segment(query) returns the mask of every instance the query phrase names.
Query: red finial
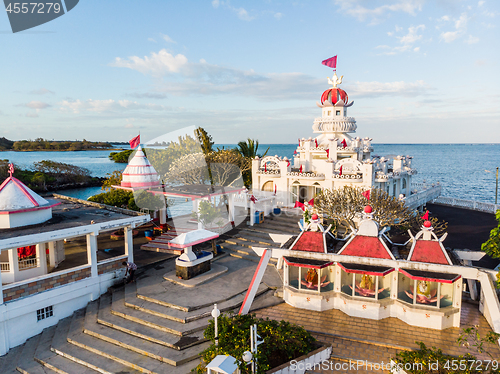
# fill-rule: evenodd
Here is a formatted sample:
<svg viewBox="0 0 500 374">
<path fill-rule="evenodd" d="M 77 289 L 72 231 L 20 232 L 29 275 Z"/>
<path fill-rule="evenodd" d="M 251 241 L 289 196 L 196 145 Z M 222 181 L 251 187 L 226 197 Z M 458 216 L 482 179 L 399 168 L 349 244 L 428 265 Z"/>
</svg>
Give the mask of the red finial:
<svg viewBox="0 0 500 374">
<path fill-rule="evenodd" d="M 311 217 L 313 221 L 317 220 L 318 219 L 318 215 L 317 214 L 313 214 Z"/>
<path fill-rule="evenodd" d="M 364 211 L 366 213 L 372 213 L 372 211 L 373 211 L 371 206 L 370 205 L 366 205 L 368 206 L 365 206 Z"/>
<path fill-rule="evenodd" d="M 8 171 L 10 175 L 11 178 L 14 172 L 14 167 L 13 163 L 10 163 L 9 165 L 9 169 Z"/>
<path fill-rule="evenodd" d="M 429 220 L 426 220 L 423 225 L 425 226 L 423 227 L 429 228 L 433 225 L 432 224 Z"/>
<path fill-rule="evenodd" d="M 427 210 L 426 212 L 421 218 L 426 221 L 429 219 L 429 213 Z"/>
</svg>

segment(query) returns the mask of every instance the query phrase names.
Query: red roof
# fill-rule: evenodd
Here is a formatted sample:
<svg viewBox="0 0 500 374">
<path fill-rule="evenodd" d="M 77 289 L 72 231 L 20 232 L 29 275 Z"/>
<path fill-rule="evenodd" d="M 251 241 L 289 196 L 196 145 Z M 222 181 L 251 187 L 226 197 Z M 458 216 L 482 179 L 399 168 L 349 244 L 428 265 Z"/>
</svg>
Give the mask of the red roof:
<svg viewBox="0 0 500 374">
<path fill-rule="evenodd" d="M 346 104 L 348 100 L 348 96 L 347 93 L 343 90 L 339 88 L 332 88 L 325 91 L 324 91 L 321 97 L 321 104 L 323 104 L 328 101 L 332 103 L 332 104 L 336 104 L 339 100 L 343 100 Z"/>
<path fill-rule="evenodd" d="M 356 235 L 339 254 L 353 256 L 367 257 L 372 258 L 393 259 L 392 257 L 386 248 L 382 243 L 378 237 L 370 237 L 368 236 Z"/>
<path fill-rule="evenodd" d="M 321 232 L 305 231 L 300 236 L 295 244 L 289 249 L 294 250 L 324 253 L 325 251 L 324 246 L 323 235 Z"/>
<path fill-rule="evenodd" d="M 411 256 L 410 261 L 430 263 L 449 265 L 452 265 L 448 261 L 439 243 L 439 242 L 431 240 L 417 240 Z"/>
</svg>

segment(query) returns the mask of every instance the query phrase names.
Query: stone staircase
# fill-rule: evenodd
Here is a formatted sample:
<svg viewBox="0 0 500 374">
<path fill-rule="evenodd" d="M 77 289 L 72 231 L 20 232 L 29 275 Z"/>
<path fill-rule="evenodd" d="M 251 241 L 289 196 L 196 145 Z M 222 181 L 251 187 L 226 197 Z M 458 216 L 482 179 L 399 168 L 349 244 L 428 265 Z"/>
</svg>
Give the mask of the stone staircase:
<svg viewBox="0 0 500 374">
<path fill-rule="evenodd" d="M 228 252 L 231 256 L 245 259 L 256 262 L 260 262 L 260 257 L 253 251 L 252 246 L 261 247 L 272 247 L 276 248 L 280 247 L 280 243 L 275 243 L 271 238 L 270 234 L 300 235 L 300 230 L 297 223 L 302 217 L 302 215 L 290 210 L 288 214 L 272 215 L 265 217 L 264 222 L 253 226 L 240 227 L 236 233 L 231 232 L 231 236 L 223 236 L 220 245 L 223 250 Z M 277 262 L 275 258 L 271 258 L 268 265 L 275 266 Z"/>
<path fill-rule="evenodd" d="M 209 322 L 214 302 L 221 311 L 238 311 L 256 267 L 254 263 L 226 256 L 216 262 L 229 269 L 217 278 L 191 288 L 165 281 L 162 276 L 175 268 L 174 261 L 169 261 L 148 271 L 131 284 L 113 289 L 98 300 L 89 303 L 86 308 L 76 311 L 73 315 L 46 329 L 40 334 L 26 341 L 24 345 L 11 349 L 8 354 L 0 358 L 0 374 L 19 373 L 31 374 L 56 373 L 62 374 L 113 373 L 130 373 L 187 374 L 200 363 L 199 354 L 211 344 L 202 335 Z M 283 301 L 274 296 L 274 290 L 281 282 L 277 274 L 268 272 L 259 287 L 258 294 L 252 306 L 252 310 L 274 305 Z"/>
</svg>

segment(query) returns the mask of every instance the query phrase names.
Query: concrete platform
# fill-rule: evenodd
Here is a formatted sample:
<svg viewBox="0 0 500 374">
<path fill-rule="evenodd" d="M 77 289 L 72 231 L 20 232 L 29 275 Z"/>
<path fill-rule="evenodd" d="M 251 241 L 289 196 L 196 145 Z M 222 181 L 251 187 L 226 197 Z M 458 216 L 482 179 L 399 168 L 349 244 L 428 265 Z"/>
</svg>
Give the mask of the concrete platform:
<svg viewBox="0 0 500 374">
<path fill-rule="evenodd" d="M 202 284 L 223 274 L 228 271 L 227 267 L 215 263 L 211 265 L 211 269 L 204 273 L 193 278 L 186 280 L 181 279 L 176 276 L 176 270 L 170 271 L 163 276 L 163 280 L 164 279 L 173 283 L 179 285 L 186 287 L 191 288 L 198 286 Z"/>
</svg>

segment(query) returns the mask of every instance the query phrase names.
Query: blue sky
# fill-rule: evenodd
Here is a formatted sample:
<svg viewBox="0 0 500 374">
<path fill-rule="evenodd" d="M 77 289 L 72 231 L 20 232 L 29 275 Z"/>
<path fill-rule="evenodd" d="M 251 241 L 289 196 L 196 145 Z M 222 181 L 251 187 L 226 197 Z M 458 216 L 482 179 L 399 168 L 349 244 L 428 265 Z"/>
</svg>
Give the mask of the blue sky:
<svg viewBox="0 0 500 374">
<path fill-rule="evenodd" d="M 314 136 L 311 129 L 314 118 L 321 115 L 316 103 L 328 87 L 327 78 L 333 72 L 320 61 L 338 54 L 337 73 L 345 77 L 341 86 L 354 102 L 347 115 L 356 117 L 359 136 L 370 136 L 377 143 L 500 143 L 499 34 L 500 2 L 492 0 L 428 0 L 234 1 L 182 1 L 82 0 L 75 8 L 60 18 L 31 30 L 12 34 L 6 12 L 0 12 L 0 135 L 10 139 L 43 138 L 61 140 L 77 139 L 126 141 L 139 133 L 144 141 L 186 126 L 203 126 L 218 143 L 235 143 L 250 137 L 265 143 L 294 143 L 298 137 Z"/>
</svg>

